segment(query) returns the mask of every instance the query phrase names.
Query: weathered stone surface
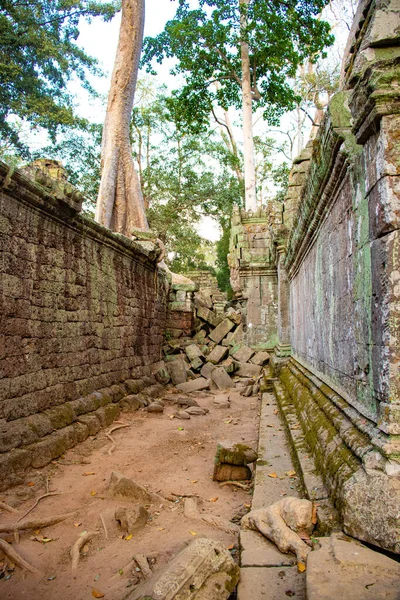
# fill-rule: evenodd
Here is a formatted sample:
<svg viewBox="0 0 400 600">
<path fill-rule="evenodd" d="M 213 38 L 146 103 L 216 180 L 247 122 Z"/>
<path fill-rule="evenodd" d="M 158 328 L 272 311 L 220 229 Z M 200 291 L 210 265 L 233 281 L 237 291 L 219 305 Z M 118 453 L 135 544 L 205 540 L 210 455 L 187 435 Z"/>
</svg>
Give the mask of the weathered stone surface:
<svg viewBox="0 0 400 600">
<path fill-rule="evenodd" d="M 138 505 L 139 506 L 125 507 L 118 507 L 115 511 L 115 519 L 120 523 L 121 529 L 129 534 L 135 534 L 146 525 L 149 515 L 148 511 L 142 506 Z"/>
<path fill-rule="evenodd" d="M 216 364 L 220 362 L 228 353 L 228 349 L 229 348 L 218 345 L 214 347 L 214 348 L 207 357 L 207 361 L 211 363 Z"/>
<path fill-rule="evenodd" d="M 216 316 L 213 312 L 208 309 L 204 307 L 201 307 L 197 308 L 197 316 L 204 321 L 205 321 L 213 326 L 217 325 L 216 324 Z"/>
<path fill-rule="evenodd" d="M 230 377 L 223 367 L 216 367 L 211 373 L 211 378 L 213 382 L 217 385 L 218 389 L 225 390 L 233 388 L 234 384 Z"/>
<path fill-rule="evenodd" d="M 234 323 L 229 319 L 225 319 L 209 334 L 209 338 L 217 344 L 219 344 L 224 337 L 231 331 L 231 329 L 235 327 Z"/>
<path fill-rule="evenodd" d="M 204 329 L 200 329 L 193 337 L 194 340 L 199 344 L 203 344 L 205 340 L 207 337 L 207 333 Z"/>
<path fill-rule="evenodd" d="M 240 363 L 245 363 L 249 361 L 251 357 L 255 354 L 255 351 L 247 346 L 243 345 L 242 345 L 239 350 L 234 353 L 232 353 L 233 358 L 234 358 Z"/>
<path fill-rule="evenodd" d="M 203 360 L 200 358 L 195 358 L 195 359 L 191 361 L 190 365 L 192 370 L 196 371 L 200 370 L 203 365 Z"/>
<path fill-rule="evenodd" d="M 250 360 L 250 362 L 257 365 L 262 366 L 268 363 L 270 359 L 270 355 L 268 352 L 260 351 L 255 354 Z"/>
<path fill-rule="evenodd" d="M 231 357 L 228 358 L 219 364 L 219 365 L 225 369 L 227 373 L 231 374 L 236 372 L 238 365 Z"/>
<path fill-rule="evenodd" d="M 185 410 L 181 410 L 176 413 L 175 418 L 177 418 L 183 420 L 189 420 L 190 418 L 190 414 Z"/>
<path fill-rule="evenodd" d="M 155 402 L 151 402 L 144 410 L 147 412 L 152 413 L 163 413 L 164 409 L 165 408 L 161 405 Z"/>
<path fill-rule="evenodd" d="M 213 481 L 233 481 L 250 480 L 252 476 L 251 470 L 246 466 L 240 466 L 223 463 L 215 464 L 214 468 L 213 477 Z"/>
<path fill-rule="evenodd" d="M 190 415 L 193 416 L 202 416 L 206 415 L 208 411 L 198 406 L 191 406 L 184 410 Z"/>
<path fill-rule="evenodd" d="M 163 385 L 167 385 L 171 380 L 170 374 L 169 373 L 163 360 L 158 366 L 157 370 L 155 370 L 154 375 L 157 382 Z"/>
<path fill-rule="evenodd" d="M 255 462 L 258 456 L 256 451 L 249 446 L 243 443 L 225 441 L 218 442 L 215 458 L 215 463 L 225 463 L 242 466 Z"/>
<path fill-rule="evenodd" d="M 257 531 L 245 530 L 240 530 L 240 546 L 241 550 L 240 561 L 241 567 L 265 567 L 292 566 L 296 564 L 296 556 L 290 553 L 286 554 L 280 552 L 278 547 Z"/>
<path fill-rule="evenodd" d="M 184 393 L 188 393 L 201 390 L 208 389 L 210 384 L 209 380 L 202 377 L 183 383 L 179 384 L 175 387 Z"/>
<path fill-rule="evenodd" d="M 211 373 L 215 367 L 212 363 L 206 362 L 203 366 L 200 372 L 201 375 L 207 379 L 210 379 L 211 377 Z"/>
<path fill-rule="evenodd" d="M 247 363 L 238 363 L 238 368 L 235 374 L 241 377 L 258 377 L 261 373 L 261 368 L 260 366 Z"/>
<path fill-rule="evenodd" d="M 241 313 L 230 307 L 226 313 L 226 316 L 231 320 L 237 325 L 240 325 L 241 323 Z"/>
<path fill-rule="evenodd" d="M 239 567 L 235 563 L 226 547 L 219 542 L 205 538 L 201 538 L 194 541 L 175 557 L 164 569 L 161 573 L 157 573 L 149 580 L 127 596 L 127 600 L 227 600 L 235 588 L 239 580 Z"/>
<path fill-rule="evenodd" d="M 229 337 L 229 345 L 231 346 L 235 346 L 241 344 L 243 340 L 243 326 L 241 323 L 232 333 Z"/>
<path fill-rule="evenodd" d="M 157 495 L 149 492 L 142 486 L 138 484 L 131 479 L 127 478 L 120 473 L 113 471 L 110 480 L 108 487 L 108 495 L 113 498 L 119 500 L 123 500 L 146 505 L 156 502 L 160 503 L 166 500 Z"/>
<path fill-rule="evenodd" d="M 248 567 L 241 569 L 241 578 L 238 587 L 237 594 L 238 600 L 286 600 L 287 597 L 293 597 L 297 600 L 306 600 L 305 585 L 305 573 L 301 574 L 297 572 L 297 567 L 282 567 L 280 566 L 267 568 L 263 567 Z"/>
<path fill-rule="evenodd" d="M 399 563 L 382 554 L 354 542 L 349 539 L 340 539 L 340 537 L 333 536 L 329 538 L 320 538 L 320 547 L 308 555 L 306 576 L 307 600 L 330 600 L 334 598 L 350 598 L 354 600 L 398 600 L 400 577 L 400 567 Z"/>
<path fill-rule="evenodd" d="M 175 385 L 183 383 L 187 381 L 186 363 L 183 359 L 179 358 L 167 363 L 166 367 L 171 377 L 172 383 Z"/>
<path fill-rule="evenodd" d="M 199 406 L 196 400 L 193 398 L 186 396 L 188 397 L 184 397 L 178 396 L 180 397 L 176 397 L 176 403 L 181 406 Z"/>
<path fill-rule="evenodd" d="M 204 359 L 205 358 L 198 345 L 196 344 L 190 344 L 186 346 L 185 351 L 188 358 L 190 362 L 198 358 Z"/>
</svg>

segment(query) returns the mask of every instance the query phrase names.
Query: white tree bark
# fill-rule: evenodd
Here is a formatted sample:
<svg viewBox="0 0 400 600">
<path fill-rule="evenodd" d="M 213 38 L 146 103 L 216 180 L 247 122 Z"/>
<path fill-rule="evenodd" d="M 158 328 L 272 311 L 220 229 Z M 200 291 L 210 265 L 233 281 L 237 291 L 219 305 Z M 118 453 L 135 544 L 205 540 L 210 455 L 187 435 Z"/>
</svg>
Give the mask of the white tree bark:
<svg viewBox="0 0 400 600">
<path fill-rule="evenodd" d="M 254 152 L 253 130 L 252 117 L 252 99 L 251 78 L 249 52 L 249 47 L 244 36 L 247 25 L 247 9 L 249 4 L 249 0 L 239 0 L 240 7 L 243 11 L 241 15 L 241 36 L 242 34 L 241 49 L 242 77 L 242 100 L 243 122 L 244 152 L 244 169 L 245 191 L 245 206 L 246 210 L 256 211 L 256 182 Z"/>
<path fill-rule="evenodd" d="M 122 0 L 122 12 L 119 38 L 112 77 L 102 141 L 102 174 L 96 209 L 96 220 L 104 226 L 129 237 L 133 228 L 148 229 L 140 183 L 134 165 L 130 140 L 130 123 L 143 38 L 145 7 L 145 0 Z"/>
</svg>

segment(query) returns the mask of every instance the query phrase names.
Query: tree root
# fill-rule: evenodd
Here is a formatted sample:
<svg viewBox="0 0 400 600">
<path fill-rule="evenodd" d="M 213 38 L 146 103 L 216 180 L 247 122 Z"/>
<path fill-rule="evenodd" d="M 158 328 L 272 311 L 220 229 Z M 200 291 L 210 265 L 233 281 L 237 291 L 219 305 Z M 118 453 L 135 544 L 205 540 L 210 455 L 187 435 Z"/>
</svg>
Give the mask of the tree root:
<svg viewBox="0 0 400 600">
<path fill-rule="evenodd" d="M 249 491 L 251 487 L 251 482 L 247 484 L 242 483 L 237 481 L 226 481 L 221 483 L 220 482 L 220 487 L 222 487 L 226 485 L 232 485 L 240 488 L 246 490 L 244 491 Z"/>
<path fill-rule="evenodd" d="M 80 551 L 85 544 L 89 541 L 95 536 L 99 535 L 99 532 L 88 532 L 79 537 L 71 549 L 72 567 L 72 571 L 76 571 L 78 567 L 80 556 Z"/>
<path fill-rule="evenodd" d="M 100 520 L 101 520 L 105 535 L 105 539 L 107 540 L 109 539 L 108 532 L 103 515 L 101 513 L 100 515 Z"/>
<path fill-rule="evenodd" d="M 20 554 L 9 544 L 4 540 L 0 538 L 0 548 L 7 557 L 16 565 L 34 574 L 39 575 L 40 571 L 35 567 L 22 558 Z"/>
<path fill-rule="evenodd" d="M 15 509 L 9 505 L 2 501 L 0 501 L 0 509 L 11 513 L 18 514 L 19 514 L 19 510 Z"/>
<path fill-rule="evenodd" d="M 227 520 L 209 513 L 200 513 L 198 509 L 197 502 L 196 498 L 186 498 L 184 504 L 184 516 L 187 518 L 203 521 L 205 523 L 211 526 L 226 532 L 230 534 L 237 534 L 239 531 L 239 527 Z"/>
<path fill-rule="evenodd" d="M 74 515 L 75 512 L 52 516 L 45 518 L 41 518 L 6 524 L 0 524 L 0 533 L 4 533 L 9 532 L 16 533 L 21 530 L 32 529 L 39 529 L 44 528 L 48 526 L 53 525 L 66 519 Z"/>
<path fill-rule="evenodd" d="M 114 439 L 110 434 L 119 429 L 129 427 L 129 424 L 120 424 L 113 427 L 107 432 L 105 434 L 107 438 L 111 441 L 113 445 L 109 448 L 108 453 L 111 456 L 112 453 L 116 447 L 116 443 Z"/>
<path fill-rule="evenodd" d="M 18 522 L 28 515 L 38 504 L 43 498 L 51 496 L 59 495 L 62 493 L 60 492 L 49 492 L 45 494 L 44 494 L 38 498 L 32 507 L 23 515 L 19 518 L 17 522 Z"/>
</svg>

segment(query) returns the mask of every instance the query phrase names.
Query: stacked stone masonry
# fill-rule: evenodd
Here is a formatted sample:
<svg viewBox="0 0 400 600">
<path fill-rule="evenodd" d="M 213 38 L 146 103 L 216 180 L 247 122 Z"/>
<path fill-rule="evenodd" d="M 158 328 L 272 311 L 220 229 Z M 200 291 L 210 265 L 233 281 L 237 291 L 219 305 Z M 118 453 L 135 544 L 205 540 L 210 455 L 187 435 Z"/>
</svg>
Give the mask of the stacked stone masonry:
<svg viewBox="0 0 400 600">
<path fill-rule="evenodd" d="M 40 184 L 0 163 L 0 278 L 0 489 L 20 481 L 26 468 L 42 466 L 117 417 L 124 399 L 155 383 L 150 367 L 159 360 L 166 320 L 167 281 L 164 273 L 157 268 L 158 247 L 150 241 L 138 242 L 112 233 L 79 214 L 82 199 L 69 187 L 61 186 L 42 173 L 35 178 Z"/>
</svg>

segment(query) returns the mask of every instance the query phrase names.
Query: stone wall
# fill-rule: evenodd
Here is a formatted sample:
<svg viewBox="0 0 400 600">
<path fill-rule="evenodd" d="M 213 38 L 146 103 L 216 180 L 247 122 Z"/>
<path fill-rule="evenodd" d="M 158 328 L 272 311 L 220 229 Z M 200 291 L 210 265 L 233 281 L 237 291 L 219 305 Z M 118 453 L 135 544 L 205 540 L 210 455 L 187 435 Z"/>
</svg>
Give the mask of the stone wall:
<svg viewBox="0 0 400 600">
<path fill-rule="evenodd" d="M 68 184 L 59 185 L 44 174 L 36 173 L 40 184 L 16 172 L 12 173 L 2 162 L 0 168 L 0 408 L 0 489 L 19 481 L 28 467 L 40 467 L 118 416 L 121 402 L 155 382 L 151 375 L 151 365 L 159 360 L 166 318 L 167 283 L 164 273 L 157 269 L 158 248 L 151 240 L 139 242 L 114 234 L 79 214 L 81 199 Z"/>
<path fill-rule="evenodd" d="M 399 7 L 395 0 L 376 1 L 362 0 L 350 36 L 343 68 L 342 90 L 333 97 L 317 136 L 297 160 L 291 173 L 289 190 L 285 203 L 284 228 L 275 239 L 281 272 L 288 282 L 288 293 L 279 299 L 278 332 L 283 332 L 290 316 L 290 339 L 292 358 L 280 371 L 280 379 L 275 386 L 281 406 L 293 405 L 308 448 L 350 535 L 400 553 L 399 528 L 397 518 L 400 499 L 400 370 L 400 237 L 400 96 L 399 92 L 400 60 Z"/>
</svg>

